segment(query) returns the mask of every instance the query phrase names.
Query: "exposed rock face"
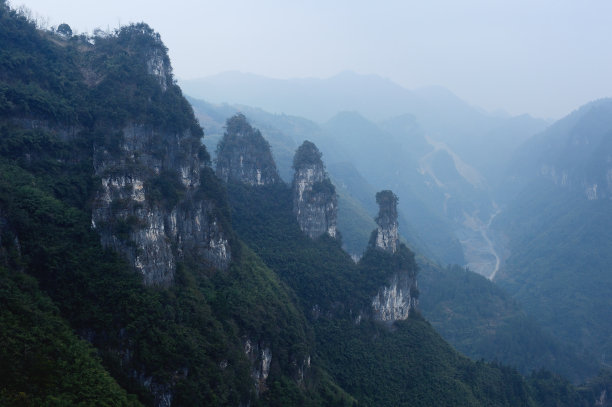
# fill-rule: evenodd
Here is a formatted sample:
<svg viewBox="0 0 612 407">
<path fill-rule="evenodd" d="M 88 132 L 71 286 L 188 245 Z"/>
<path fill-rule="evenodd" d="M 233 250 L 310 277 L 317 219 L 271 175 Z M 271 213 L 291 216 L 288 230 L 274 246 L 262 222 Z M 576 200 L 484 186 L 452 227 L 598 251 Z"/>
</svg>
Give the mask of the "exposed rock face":
<svg viewBox="0 0 612 407">
<path fill-rule="evenodd" d="M 293 191 L 294 213 L 302 231 L 312 238 L 316 238 L 326 233 L 332 237 L 336 237 L 337 205 L 337 197 L 335 189 L 328 176 L 321 158 L 321 154 L 313 142 L 305 141 L 298 149 L 294 157 L 293 165 L 295 172 L 293 182 Z"/>
<path fill-rule="evenodd" d="M 93 203 L 92 214 L 92 226 L 100 232 L 102 244 L 124 254 L 135 269 L 143 275 L 145 284 L 152 285 L 167 285 L 172 282 L 177 261 L 187 252 L 219 268 L 226 268 L 231 258 L 230 244 L 214 214 L 214 203 L 198 197 L 201 172 L 208 170 L 198 157 L 199 138 L 193 136 L 190 130 L 174 133 L 132 123 L 118 132 L 118 145 L 113 148 L 98 146 L 94 155 L 95 174 L 101 178 L 101 184 Z"/>
<path fill-rule="evenodd" d="M 391 279 L 389 285 L 380 289 L 377 295 L 373 298 L 372 303 L 375 319 L 390 322 L 398 320 L 404 320 L 408 318 L 410 310 L 416 308 L 418 301 L 416 293 L 417 284 L 416 279 L 408 270 L 398 271 Z"/>
<path fill-rule="evenodd" d="M 155 76 L 158 80 L 161 87 L 163 91 L 166 91 L 168 87 L 168 78 L 170 74 L 170 67 L 167 55 L 164 49 L 153 48 L 149 52 L 147 63 L 147 72 L 151 75 Z"/>
<path fill-rule="evenodd" d="M 269 375 L 272 356 L 270 348 L 266 347 L 259 343 L 247 339 L 244 345 L 245 354 L 251 363 L 252 368 L 251 375 L 254 381 L 257 394 L 267 391 L 266 381 Z"/>
<path fill-rule="evenodd" d="M 259 130 L 252 128 L 243 114 L 237 114 L 226 121 L 226 132 L 217 147 L 217 160 L 216 175 L 225 182 L 231 181 L 251 185 L 267 185 L 280 182 L 280 178 L 272 155 L 269 143 L 264 139 Z"/>
<path fill-rule="evenodd" d="M 167 285 L 172 282 L 177 262 L 187 256 L 222 269 L 228 266 L 231 256 L 228 238 L 216 213 L 216 203 L 210 198 L 206 198 L 206 186 L 202 180 L 214 178 L 207 162 L 208 155 L 200 141 L 202 133 L 192 112 L 170 110 L 164 119 L 153 126 L 154 118 L 133 107 L 130 111 L 137 116 L 120 124 L 106 125 L 98 131 L 104 133 L 95 140 L 93 158 L 94 172 L 101 182 L 92 205 L 92 225 L 100 234 L 102 244 L 123 254 L 137 271 L 141 273 L 146 285 Z M 172 80 L 172 71 L 167 51 L 158 34 L 145 24 L 137 24 L 122 30 L 118 40 L 143 68 L 142 72 L 155 78 L 162 91 L 163 97 L 147 99 L 155 109 L 164 109 L 163 103 L 184 103 L 184 110 L 189 108 L 178 87 Z"/>
<path fill-rule="evenodd" d="M 376 247 L 391 253 L 395 253 L 397 249 L 399 237 L 398 232 L 398 219 L 397 206 L 398 198 L 392 191 L 387 190 L 376 193 L 376 200 L 379 206 L 379 213 L 376 219 L 376 222 L 378 226 L 376 238 Z"/>
<path fill-rule="evenodd" d="M 417 268 L 413 253 L 404 245 L 399 243 L 398 230 L 397 197 L 392 191 L 386 190 L 377 193 L 376 198 L 379 208 L 379 213 L 376 219 L 378 226 L 373 244 L 376 249 L 384 251 L 392 255 L 397 270 L 390 278 L 387 286 L 382 286 L 372 300 L 374 318 L 381 321 L 392 322 L 398 320 L 406 320 L 409 316 L 410 310 L 416 308 L 418 301 L 418 291 L 416 278 Z"/>
</svg>

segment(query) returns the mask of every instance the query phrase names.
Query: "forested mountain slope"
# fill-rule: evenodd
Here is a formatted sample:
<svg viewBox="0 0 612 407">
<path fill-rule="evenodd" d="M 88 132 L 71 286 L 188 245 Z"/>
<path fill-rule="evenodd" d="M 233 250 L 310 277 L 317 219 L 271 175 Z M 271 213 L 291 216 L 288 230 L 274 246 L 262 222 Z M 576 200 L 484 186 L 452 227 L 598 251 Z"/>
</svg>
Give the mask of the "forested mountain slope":
<svg viewBox="0 0 612 407">
<path fill-rule="evenodd" d="M 305 358 L 312 343 L 311 330 L 294 304 L 293 295 L 232 233 L 222 187 L 207 164 L 208 154 L 200 144 L 201 130 L 179 88 L 173 83 L 168 58 L 157 34 L 144 24 L 132 25 L 104 37 L 66 37 L 37 30 L 32 23 L 3 4 L 0 8 L 0 36 L 2 44 L 0 152 L 0 196 L 1 262 L 7 273 L 3 301 L 19 304 L 31 297 L 41 302 L 40 321 L 31 336 L 14 337 L 2 358 L 3 374 L 16 373 L 11 380 L 3 380 L 2 398 L 11 405 L 18 397 L 31 406 L 48 397 L 86 403 L 86 396 L 128 405 L 125 390 L 146 405 L 240 404 L 256 399 L 256 365 L 261 362 L 260 347 L 275 353 L 269 381 L 287 380 L 284 390 L 266 392 L 268 400 L 281 400 L 287 391 L 294 391 L 305 400 L 317 399 L 320 390 L 301 390 L 293 379 L 292 361 Z M 29 330 L 32 311 L 2 307 L 3 320 L 11 321 L 14 331 Z M 14 363 L 28 360 L 28 343 L 61 343 L 59 347 L 35 347 L 34 362 L 19 366 Z M 62 388 L 55 385 L 58 377 L 71 374 L 75 377 Z M 39 284 L 24 284 L 15 273 L 34 276 Z M 78 336 L 97 347 L 96 358 Z M 58 318 L 71 329 L 53 326 Z M 327 388 L 325 379 L 316 388 Z"/>
<path fill-rule="evenodd" d="M 236 405 L 286 406 L 291 405 L 545 405 L 551 399 L 568 406 L 592 405 L 602 386 L 578 390 L 557 376 L 526 380 L 511 368 L 470 360 L 454 351 L 415 310 L 417 268 L 413 253 L 397 240 L 397 220 L 379 213 L 377 228 L 367 252 L 357 264 L 343 251 L 332 226 L 335 190 L 327 177 L 313 179 L 307 167 L 291 188 L 279 181 L 265 185 L 223 182 L 214 173 L 207 150 L 201 144 L 202 130 L 173 78 L 167 51 L 158 35 L 143 22 L 95 38 L 41 31 L 2 1 L 0 5 L 0 304 L 0 403 L 8 405 L 149 405 L 153 406 Z M 319 238 L 306 232 L 318 222 L 297 222 L 301 213 L 329 218 Z M 388 190 L 377 198 L 393 212 L 394 195 Z"/>
<path fill-rule="evenodd" d="M 605 364 L 612 348 L 612 325 L 607 311 L 610 307 L 612 276 L 609 269 L 612 262 L 612 217 L 609 209 L 611 193 L 610 183 L 612 148 L 612 103 L 608 98 L 585 105 L 527 142 L 517 154 L 509 171 L 504 188 L 499 192 L 508 203 L 493 226 L 504 231 L 509 241 L 509 256 L 496 281 L 524 306 L 527 311 L 558 337 L 572 344 L 583 352 L 592 354 Z"/>
</svg>

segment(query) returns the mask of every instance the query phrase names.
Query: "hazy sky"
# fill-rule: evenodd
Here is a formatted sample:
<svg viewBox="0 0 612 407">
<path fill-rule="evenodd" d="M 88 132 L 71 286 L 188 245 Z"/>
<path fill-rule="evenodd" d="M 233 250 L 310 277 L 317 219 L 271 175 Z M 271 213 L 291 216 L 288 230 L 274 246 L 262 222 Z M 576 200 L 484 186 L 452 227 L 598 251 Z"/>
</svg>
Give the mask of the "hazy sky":
<svg viewBox="0 0 612 407">
<path fill-rule="evenodd" d="M 409 89 L 429 85 L 443 85 L 472 104 L 491 110 L 503 109 L 513 114 L 528 113 L 545 118 L 559 118 L 589 100 L 612 96 L 612 0 L 384 0 L 379 2 L 355 0 L 165 0 L 11 0 L 13 7 L 24 5 L 54 26 L 64 22 L 80 32 L 91 32 L 94 28 L 113 29 L 122 24 L 144 21 L 158 31 L 169 50 L 175 75 L 182 79 L 202 77 L 230 70 L 249 72 L 275 78 L 310 77 L 328 77 L 345 70 L 386 77 Z"/>
</svg>

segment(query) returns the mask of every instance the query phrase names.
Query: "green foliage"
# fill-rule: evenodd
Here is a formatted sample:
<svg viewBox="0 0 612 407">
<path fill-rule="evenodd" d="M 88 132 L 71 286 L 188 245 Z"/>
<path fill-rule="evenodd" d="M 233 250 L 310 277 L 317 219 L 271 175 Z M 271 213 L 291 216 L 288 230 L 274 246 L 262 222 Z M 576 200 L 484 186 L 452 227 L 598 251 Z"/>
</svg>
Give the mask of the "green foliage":
<svg viewBox="0 0 612 407">
<path fill-rule="evenodd" d="M 312 308 L 316 306 L 325 312 L 343 313 L 357 312 L 369 303 L 369 298 L 394 270 L 386 270 L 382 267 L 371 266 L 374 270 L 359 268 L 341 248 L 339 243 L 325 234 L 315 241 L 310 239 L 300 230 L 293 213 L 291 188 L 282 184 L 254 188 L 242 185 L 228 185 L 230 205 L 232 206 L 232 224 L 238 233 L 275 272 L 296 292 L 302 303 L 304 312 L 310 315 Z M 378 252 L 371 255 L 378 256 Z"/>
<path fill-rule="evenodd" d="M 310 165 L 322 165 L 322 155 L 314 143 L 307 140 L 296 150 L 293 161 L 293 169 L 299 168 L 303 166 Z"/>
<path fill-rule="evenodd" d="M 217 169 L 222 168 L 226 170 L 238 169 L 243 167 L 252 168 L 254 167 L 260 169 L 264 178 L 271 177 L 278 178 L 277 171 L 271 152 L 270 145 L 264 138 L 259 130 L 252 127 L 243 114 L 239 113 L 226 120 L 226 130 L 222 138 L 217 145 L 216 151 Z"/>
<path fill-rule="evenodd" d="M 22 273 L 0 267 L 0 300 L 2 304 L 0 311 L 0 368 L 0 405 L 11 405 L 36 406 L 43 405 L 70 405 L 135 406 L 140 404 L 133 397 L 128 397 L 126 393 L 103 368 L 93 348 L 75 335 L 59 314 L 57 309 L 49 298 L 40 292 L 34 279 Z"/>
<path fill-rule="evenodd" d="M 525 315 L 520 306 L 507 294 L 493 283 L 484 277 L 458 266 L 448 267 L 444 269 L 425 262 L 421 267 L 419 285 L 423 294 L 419 305 L 424 315 L 441 334 L 448 341 L 460 351 L 475 359 L 496 360 L 516 368 L 525 375 L 534 370 L 544 368 L 558 372 L 575 381 L 581 380 L 596 372 L 596 362 L 577 355 L 576 350 L 564 345 L 547 333 L 532 319 Z"/>
<path fill-rule="evenodd" d="M 577 390 L 565 379 L 548 371 L 540 370 L 531 374 L 528 379 L 529 384 L 533 389 L 534 398 L 538 405 L 545 407 L 579 407 L 583 406 L 585 407 L 594 405 L 594 398 L 587 392 L 581 392 L 584 394 L 579 394 Z"/>
<path fill-rule="evenodd" d="M 180 200 L 184 196 L 185 188 L 179 178 L 179 175 L 174 171 L 165 170 L 161 172 L 158 176 L 153 178 L 145 183 L 146 197 L 153 203 L 160 204 L 169 209 L 173 208 Z"/>
<path fill-rule="evenodd" d="M 359 400 L 360 405 L 371 406 L 385 405 L 428 406 L 434 405 L 451 406 L 470 406 L 489 405 L 502 406 L 533 405 L 526 385 L 520 375 L 511 369 L 486 364 L 472 362 L 453 351 L 424 320 L 416 316 L 405 321 L 396 323 L 392 331 L 381 325 L 366 321 L 356 325 L 350 321 L 336 321 L 324 320 L 320 322 L 317 333 L 321 338 L 321 355 L 327 362 L 327 367 L 341 386 Z"/>
<path fill-rule="evenodd" d="M 72 326 L 82 332 L 87 332 L 94 345 L 100 349 L 104 364 L 123 387 L 136 394 L 146 403 L 151 402 L 151 393 L 136 381 L 131 372 L 137 372 L 162 383 L 177 374 L 177 400 L 196 400 L 199 405 L 221 400 L 235 404 L 247 398 L 250 393 L 247 363 L 242 352 L 242 346 L 230 326 L 224 327 L 211 307 L 213 284 L 201 271 L 183 268 L 177 272 L 177 283 L 170 291 L 164 292 L 143 287 L 140 278 L 134 273 L 115 255 L 102 250 L 97 235 L 89 228 L 89 216 L 77 208 L 69 207 L 31 185 L 40 180 L 15 167 L 5 166 L 0 173 L 0 207 L 10 221 L 12 233 L 20 238 L 19 262 L 28 273 L 34 275 Z M 228 368 L 221 372 L 218 365 L 224 360 L 228 360 Z M 179 374 L 186 369 L 190 373 L 186 377 Z M 2 239 L 8 243 L 14 239 Z"/>
<path fill-rule="evenodd" d="M 103 248 L 91 224 L 90 202 L 100 182 L 94 178 L 93 155 L 102 146 L 110 155 L 122 148 L 122 129 L 130 123 L 188 136 L 184 148 L 207 160 L 207 151 L 198 148 L 202 132 L 171 74 L 167 52 L 158 35 L 144 23 L 127 26 L 106 37 L 68 39 L 40 31 L 2 2 L 0 6 L 0 183 L 0 340 L 0 403 L 34 405 L 94 404 L 99 405 L 155 405 L 162 392 L 172 391 L 174 405 L 341 405 L 531 405 L 528 385 L 511 369 L 466 360 L 448 347 L 418 315 L 389 328 L 366 319 L 357 325 L 358 316 L 367 314 L 372 294 L 397 270 L 416 271 L 413 254 L 403 245 L 395 256 L 371 249 L 358 266 L 341 249 L 338 241 L 325 236 L 313 241 L 304 236 L 293 219 L 290 189 L 282 184 L 267 188 L 230 187 L 229 206 L 225 190 L 209 168 L 201 169 L 201 188 L 183 200 L 185 192 L 176 173 L 164 172 L 146 182 L 147 194 L 166 207 L 204 197 L 216 203 L 215 215 L 232 242 L 233 262 L 225 272 L 208 268 L 186 253 L 176 268 L 174 284 L 167 288 L 144 287 L 141 278 L 117 254 Z M 251 374 L 253 368 L 243 349 L 247 339 L 271 350 L 272 358 L 266 391 L 256 398 Z M 116 228 L 126 236 L 134 225 L 135 218 L 127 217 Z M 233 224 L 248 245 L 244 245 L 231 230 L 230 214 Z M 150 62 L 164 69 L 150 75 Z M 159 158 L 168 153 L 165 145 L 158 145 Z M 311 369 L 303 366 L 312 358 Z"/>
<path fill-rule="evenodd" d="M 57 32 L 65 36 L 70 37 L 72 36 L 72 31 L 71 27 L 67 24 L 65 23 L 61 23 L 57 28 Z"/>
<path fill-rule="evenodd" d="M 452 350 L 419 315 L 415 313 L 406 321 L 396 323 L 391 327 L 367 319 L 371 298 L 393 273 L 399 270 L 417 272 L 413 253 L 402 244 L 395 256 L 371 247 L 364 255 L 358 265 L 352 262 L 333 239 L 323 237 L 313 241 L 305 237 L 292 217 L 291 192 L 286 185 L 278 185 L 256 188 L 240 185 L 229 185 L 229 198 L 232 209 L 232 223 L 240 235 L 297 295 L 299 304 L 313 325 L 317 353 L 313 361 L 326 370 L 335 384 L 356 399 L 360 405 L 442 405 L 457 406 L 461 405 L 524 406 L 539 405 L 531 395 L 540 384 L 530 385 L 513 369 L 498 365 L 471 361 Z M 565 392 L 576 400 L 576 390 L 567 383 L 554 391 Z M 283 400 L 288 403 L 297 401 L 288 394 Z"/>
<path fill-rule="evenodd" d="M 371 230 L 376 229 L 376 224 L 372 218 L 355 199 L 348 195 L 340 186 L 338 194 L 338 213 L 337 224 L 338 230 L 342 232 L 342 237 L 343 248 L 349 253 L 353 255 L 362 255 L 367 246 Z"/>
<path fill-rule="evenodd" d="M 385 190 L 378 192 L 376 195 L 376 201 L 380 206 L 389 207 L 396 207 L 398 202 L 398 197 L 390 190 Z"/>
<path fill-rule="evenodd" d="M 314 195 L 320 194 L 324 196 L 333 196 L 334 193 L 335 195 L 335 187 L 329 179 L 330 178 L 325 178 L 324 180 L 319 182 L 315 182 L 312 186 L 312 191 L 310 192 Z"/>
<path fill-rule="evenodd" d="M 603 199 L 590 201 L 565 189 L 552 185 L 538 184 L 524 190 L 506 212 L 502 212 L 496 222 L 498 227 L 505 227 L 509 238 L 511 254 L 497 281 L 505 289 L 546 329 L 553 333 L 557 338 L 583 352 L 585 359 L 600 359 L 612 350 L 612 323 L 607 312 L 612 291 L 612 280 L 608 270 L 612 260 L 612 253 L 609 249 L 609 243 L 612 239 L 612 218 L 609 214 L 608 201 Z"/>
<path fill-rule="evenodd" d="M 254 130 L 249 123 L 243 113 L 239 113 L 227 119 L 226 124 L 226 132 L 230 134 L 235 134 L 246 135 L 253 134 Z"/>
<path fill-rule="evenodd" d="M 105 145 L 111 152 L 118 149 L 123 136 L 119 130 L 129 121 L 160 127 L 166 131 L 189 131 L 197 148 L 202 133 L 178 87 L 169 78 L 165 93 L 156 78 L 147 73 L 146 59 L 157 51 L 169 70 L 169 62 L 158 36 L 144 25 L 126 27 L 113 36 L 96 39 L 96 45 L 67 42 L 38 31 L 19 15 L 2 6 L 0 32 L 3 48 L 0 52 L 0 211 L 3 225 L 0 252 L 0 264 L 6 264 L 12 274 L 19 270 L 35 277 L 41 285 L 37 295 L 50 298 L 59 311 L 49 317 L 49 325 L 58 321 L 82 334 L 97 348 L 106 372 L 98 365 L 102 381 L 110 373 L 121 386 L 147 404 L 154 404 L 154 391 L 141 383 L 150 378 L 153 384 L 174 391 L 176 405 L 240 404 L 252 398 L 252 383 L 233 311 L 222 313 L 215 283 L 224 286 L 223 281 L 213 282 L 214 273 L 200 266 L 179 265 L 174 288 L 164 291 L 143 287 L 141 279 L 118 256 L 103 249 L 98 236 L 91 228 L 90 202 L 99 183 L 93 176 L 93 144 Z M 78 403 L 81 392 L 91 390 L 91 398 L 99 393 L 102 406 L 105 395 L 88 385 L 90 366 L 80 360 L 91 355 L 74 345 L 60 360 L 62 368 L 51 365 L 55 380 L 61 379 L 71 386 L 61 393 L 62 399 Z M 167 205 L 175 203 L 184 191 L 176 175 L 164 172 L 147 184 L 151 194 Z M 56 397 L 52 390 L 46 388 L 23 393 L 39 406 L 37 397 Z M 1 385 L 3 400 L 13 399 L 15 390 L 8 380 Z M 117 226 L 119 232 L 128 233 L 135 219 L 129 217 Z M 15 382 L 27 382 L 34 373 L 28 370 L 16 373 Z M 259 290 L 245 283 L 235 293 Z M 212 188 L 201 188 L 198 194 L 217 194 L 212 183 Z M 44 358 L 53 357 L 50 348 L 40 348 Z M 46 327 L 46 315 L 38 318 L 41 327 Z M 24 324 L 23 316 L 17 316 L 16 324 Z M 81 382 L 69 376 L 83 374 Z M 199 155 L 206 158 L 208 153 L 200 148 Z M 220 296 L 231 298 L 237 294 L 227 293 Z M 16 337 L 16 343 L 31 339 Z M 119 405 L 121 397 L 117 396 L 114 405 Z M 225 370 L 219 367 L 222 362 L 227 363 Z"/>
</svg>

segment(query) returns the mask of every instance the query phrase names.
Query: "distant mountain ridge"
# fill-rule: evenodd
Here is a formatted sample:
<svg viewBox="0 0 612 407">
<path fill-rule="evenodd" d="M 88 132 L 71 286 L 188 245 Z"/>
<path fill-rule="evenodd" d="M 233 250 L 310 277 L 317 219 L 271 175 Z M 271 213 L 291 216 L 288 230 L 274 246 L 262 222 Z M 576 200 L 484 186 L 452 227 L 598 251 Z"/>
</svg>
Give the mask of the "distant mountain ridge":
<svg viewBox="0 0 612 407">
<path fill-rule="evenodd" d="M 509 172 L 510 182 L 524 184 L 526 180 L 534 177 L 547 180 L 557 185 L 577 191 L 581 191 L 587 199 L 612 199 L 612 131 L 612 98 L 595 100 L 579 108 L 564 118 L 556 122 L 543 132 L 530 139 L 519 148 L 514 156 Z"/>
<path fill-rule="evenodd" d="M 508 243 L 508 253 L 496 281 L 524 306 L 527 312 L 556 336 L 587 353 L 591 353 L 604 363 L 612 350 L 612 327 L 608 312 L 612 295 L 612 276 L 609 271 L 612 260 L 612 214 L 609 209 L 612 196 L 612 99 L 602 99 L 584 105 L 526 142 L 513 157 L 504 182 L 497 194 L 503 209 L 493 224 L 494 229 L 502 232 Z"/>
<path fill-rule="evenodd" d="M 498 363 L 474 362 L 454 351 L 418 313 L 417 264 L 413 251 L 397 240 L 396 197 L 389 191 L 376 197 L 379 204 L 387 202 L 365 253 L 357 263 L 342 249 L 333 229 L 334 187 L 308 169 L 295 183 L 299 196 L 315 209 L 306 211 L 311 221 L 301 225 L 296 218 L 294 190 L 277 178 L 267 142 L 241 118 L 220 124 L 229 132 L 217 155 L 217 172 L 227 183 L 215 175 L 210 154 L 201 143 L 202 131 L 192 109 L 173 80 L 167 51 L 158 34 L 144 23 L 128 25 L 105 37 L 70 36 L 68 28 L 57 32 L 39 30 L 31 20 L 0 1 L 0 235 L 0 405 L 237 406 L 533 406 L 591 406 L 611 390 L 598 384 L 577 388 L 547 371 L 528 377 Z M 298 127 L 303 133 L 318 129 L 304 119 L 284 120 L 281 125 Z M 314 228 L 328 232 L 316 237 L 303 233 Z M 319 229 L 323 215 L 331 222 Z M 287 141 L 277 129 L 279 145 Z"/>
<path fill-rule="evenodd" d="M 328 78 L 274 79 L 252 74 L 236 72 L 227 72 L 203 78 L 180 81 L 181 86 L 188 95 L 215 104 L 227 104 L 237 106 L 252 106 L 275 114 L 303 117 L 320 124 L 325 123 L 341 112 L 356 112 L 372 123 L 382 123 L 400 117 L 412 117 L 424 135 L 436 141 L 445 143 L 465 161 L 482 173 L 489 181 L 497 180 L 512 152 L 532 135 L 543 131 L 550 122 L 524 114 L 514 117 L 492 113 L 471 105 L 444 87 L 433 86 L 410 90 L 378 75 L 361 75 L 348 70 Z"/>
<path fill-rule="evenodd" d="M 404 113 L 407 107 L 412 110 L 424 102 L 422 98 L 387 79 L 374 75 L 360 75 L 350 71 L 346 71 L 325 79 L 312 78 L 294 79 L 274 79 L 252 74 L 236 72 L 226 72 L 204 78 L 180 81 L 187 94 L 216 103 L 227 103 L 257 106 L 271 112 L 301 116 L 320 123 L 328 120 L 338 112 L 344 110 L 356 110 L 373 120 L 380 120 Z M 377 100 L 377 106 L 371 106 L 371 100 Z"/>
</svg>

